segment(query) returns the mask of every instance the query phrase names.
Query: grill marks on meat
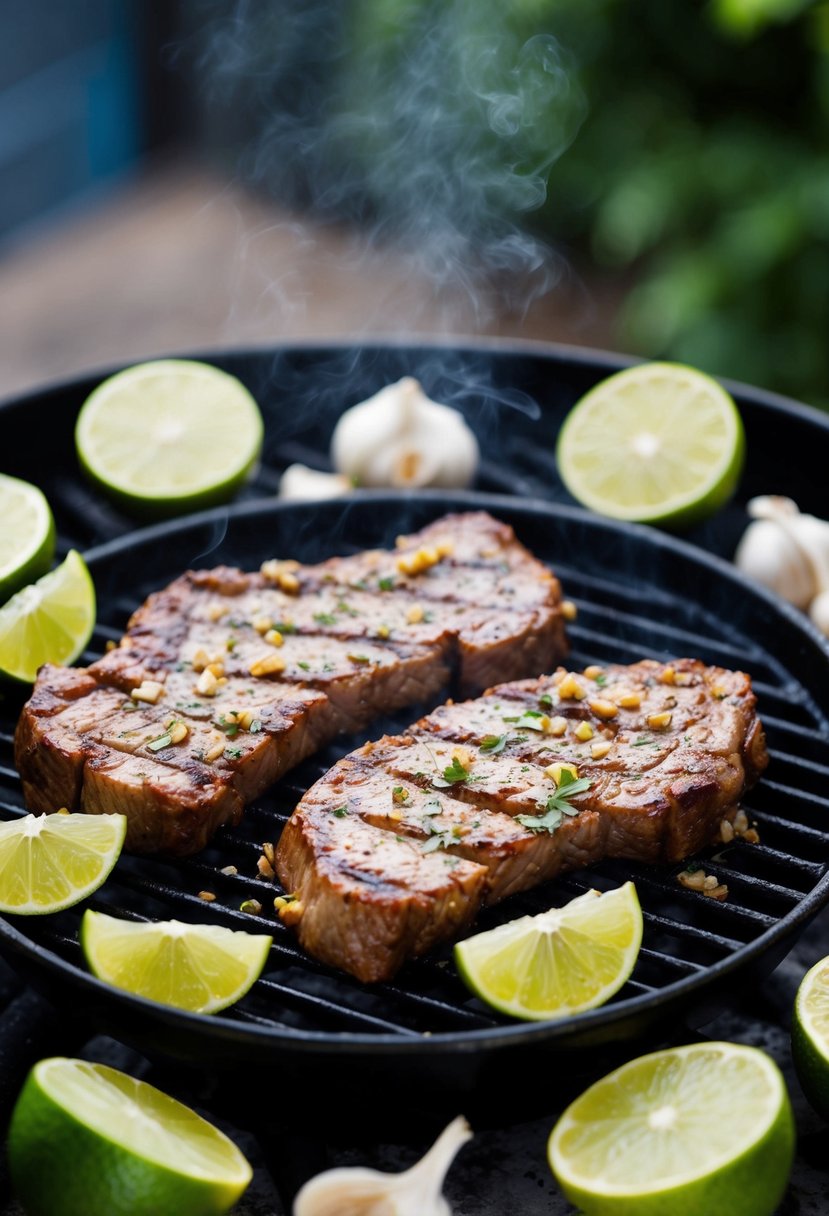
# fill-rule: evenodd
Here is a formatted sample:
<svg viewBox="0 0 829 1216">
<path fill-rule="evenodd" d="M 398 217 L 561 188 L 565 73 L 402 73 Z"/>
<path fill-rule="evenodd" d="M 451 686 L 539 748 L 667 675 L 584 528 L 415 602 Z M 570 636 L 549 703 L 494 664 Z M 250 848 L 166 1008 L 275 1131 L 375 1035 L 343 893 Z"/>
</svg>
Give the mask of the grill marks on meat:
<svg viewBox="0 0 829 1216">
<path fill-rule="evenodd" d="M 303 946 L 312 954 L 369 982 L 390 978 L 405 960 L 468 928 L 481 908 L 556 875 L 612 856 L 656 863 L 681 861 L 718 837 L 721 821 L 734 816 L 739 798 L 767 766 L 765 742 L 748 676 L 686 659 L 667 665 L 651 661 L 589 670 L 589 676 L 566 673 L 498 686 L 477 700 L 446 704 L 418 722 L 407 735 L 369 743 L 335 765 L 302 799 L 284 830 L 275 855 L 280 882 L 297 897 L 291 911 Z M 557 789 L 553 765 L 572 764 L 591 786 L 571 799 L 572 809 L 552 832 L 523 825 L 517 816 L 540 817 Z"/>
<path fill-rule="evenodd" d="M 396 551 L 371 551 L 309 567 L 265 563 L 264 573 L 248 574 L 230 568 L 188 573 L 151 597 L 133 616 L 121 645 L 85 670 L 43 667 L 16 730 L 15 753 L 29 809 L 44 813 L 65 806 L 90 812 L 123 811 L 129 818 L 127 846 L 135 851 L 186 854 L 202 849 L 220 824 L 237 822 L 245 806 L 291 767 L 342 732 L 358 730 L 379 714 L 434 697 L 453 678 L 466 695 L 496 680 L 515 678 L 548 668 L 567 652 L 557 579 L 517 542 L 511 529 L 482 512 L 444 517 L 416 534 L 399 539 Z M 147 680 L 164 686 L 155 705 L 130 695 Z M 217 681 L 212 697 L 196 689 L 206 662 Z M 163 745 L 172 722 L 187 726 L 186 739 Z M 259 663 L 273 669 L 253 676 Z"/>
</svg>

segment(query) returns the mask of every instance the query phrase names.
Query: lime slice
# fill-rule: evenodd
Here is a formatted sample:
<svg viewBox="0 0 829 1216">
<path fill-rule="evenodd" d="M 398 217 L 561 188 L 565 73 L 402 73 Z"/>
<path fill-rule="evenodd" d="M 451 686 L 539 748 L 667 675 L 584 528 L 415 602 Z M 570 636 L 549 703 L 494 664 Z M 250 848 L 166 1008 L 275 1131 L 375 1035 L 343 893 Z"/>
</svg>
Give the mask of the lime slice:
<svg viewBox="0 0 829 1216">
<path fill-rule="evenodd" d="M 502 1012 L 520 1018 L 537 1020 L 562 1018 L 601 1005 L 623 985 L 633 970 L 642 941 L 642 914 L 634 886 L 629 881 L 621 887 L 603 895 L 592 889 L 564 906 L 533 917 L 525 917 L 459 942 L 454 949 L 455 960 L 463 980 L 482 1000 Z"/>
<path fill-rule="evenodd" d="M 53 1058 L 41 1061 L 30 1072 L 13 1111 L 8 1140 L 8 1157 L 13 1186 L 29 1216 L 173 1216 L 222 1216 L 247 1188 L 253 1174 L 247 1160 L 227 1137 L 193 1111 L 148 1084 L 109 1067 L 73 1059 Z"/>
<path fill-rule="evenodd" d="M 128 508 L 146 515 L 170 515 L 228 501 L 249 476 L 259 456 L 263 438 L 263 422 L 257 404 L 246 388 L 234 377 L 210 365 L 185 360 L 167 360 L 135 365 L 109 378 L 94 390 L 79 413 L 75 435 L 78 458 L 89 477 Z"/>
<path fill-rule="evenodd" d="M 21 819 L 0 824 L 0 911 L 19 914 L 40 914 L 56 912 L 76 904 L 102 885 L 116 863 L 124 842 L 127 820 L 123 814 L 92 815 L 56 813 L 42 816 L 29 815 Z"/>
<path fill-rule="evenodd" d="M 792 1048 L 795 1067 L 804 1092 L 816 1111 L 829 1121 L 829 956 L 815 965 L 804 977 L 796 997 L 792 1030 Z"/>
<path fill-rule="evenodd" d="M 49 570 L 54 556 L 55 542 L 55 523 L 46 498 L 37 487 L 19 479 L 0 474 L 0 592 L 0 605 L 7 600 L 22 587 L 38 578 Z"/>
<path fill-rule="evenodd" d="M 699 1216 L 720 1213 L 730 1216 L 772 1216 L 785 1190 L 794 1154 L 795 1128 L 784 1080 L 773 1060 L 757 1049 L 718 1041 L 661 1051 L 635 1059 L 598 1081 L 568 1107 L 553 1130 L 548 1147 L 549 1165 L 568 1198 L 587 1216 Z"/>
<path fill-rule="evenodd" d="M 570 494 L 592 510 L 619 519 L 674 526 L 689 526 L 718 511 L 733 494 L 742 468 L 745 443 L 742 422 L 732 398 L 715 380 L 692 368 L 668 363 L 650 363 L 629 368 L 600 382 L 577 403 L 565 419 L 556 448 L 559 472 Z"/>
<path fill-rule="evenodd" d="M 95 975 L 113 985 L 161 1003 L 197 1012 L 212 1013 L 237 1001 L 247 992 L 263 970 L 272 941 L 271 936 L 251 934 L 213 925 L 186 924 L 175 921 L 152 923 L 129 922 L 88 910 L 84 916 L 81 929 L 81 942 L 88 965 Z"/>
<path fill-rule="evenodd" d="M 70 664 L 79 656 L 88 642 L 95 624 L 96 604 L 94 585 L 85 562 L 77 552 L 72 550 L 61 565 L 35 583 L 25 587 L 0 608 L 0 673 L 25 682 L 34 682 L 39 666 L 45 663 Z"/>
</svg>

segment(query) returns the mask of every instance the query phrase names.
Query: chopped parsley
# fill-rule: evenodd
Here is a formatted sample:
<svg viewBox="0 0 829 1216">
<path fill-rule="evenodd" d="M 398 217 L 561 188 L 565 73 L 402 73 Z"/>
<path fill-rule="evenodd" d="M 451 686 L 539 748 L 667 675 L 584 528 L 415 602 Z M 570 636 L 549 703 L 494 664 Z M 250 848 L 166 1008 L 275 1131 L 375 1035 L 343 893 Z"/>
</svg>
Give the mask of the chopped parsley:
<svg viewBox="0 0 829 1216">
<path fill-rule="evenodd" d="M 592 781 L 586 778 L 574 779 L 567 769 L 562 769 L 557 791 L 547 799 L 543 814 L 538 816 L 522 815 L 516 816 L 517 821 L 533 832 L 545 831 L 552 833 L 560 826 L 564 815 L 573 816 L 578 814 L 578 809 L 570 805 L 569 799 L 575 795 L 586 791 L 591 787 Z"/>
<path fill-rule="evenodd" d="M 348 616 L 355 617 L 359 616 L 359 612 L 345 601 L 341 599 L 337 602 L 336 608 L 337 612 Z"/>
<path fill-rule="evenodd" d="M 462 837 L 462 830 L 459 824 L 453 825 L 447 829 L 441 830 L 437 828 L 429 821 L 428 817 L 424 817 L 423 826 L 429 833 L 428 838 L 420 845 L 422 853 L 430 853 L 458 842 Z"/>
<path fill-rule="evenodd" d="M 607 676 L 604 674 L 600 674 L 595 677 L 595 682 L 597 686 L 602 687 L 606 686 L 607 680 Z"/>
<path fill-rule="evenodd" d="M 654 742 L 652 736 L 648 735 L 643 735 L 631 742 L 631 746 L 638 747 L 650 744 Z"/>
<path fill-rule="evenodd" d="M 297 631 L 296 626 L 292 622 L 280 621 L 275 621 L 272 626 L 275 630 L 284 635 L 295 634 Z"/>
<path fill-rule="evenodd" d="M 228 721 L 225 715 L 221 715 L 218 720 L 214 720 L 214 725 L 224 732 L 228 738 L 233 738 L 238 734 L 240 727 L 238 721 Z"/>
<path fill-rule="evenodd" d="M 353 662 L 359 664 L 369 664 L 373 661 L 369 656 L 362 654 L 348 652 L 347 658 Z"/>
<path fill-rule="evenodd" d="M 298 661 L 297 666 L 301 669 L 305 671 L 310 671 L 310 664 L 306 661 Z"/>
<path fill-rule="evenodd" d="M 331 626 L 336 624 L 336 618 L 333 614 L 324 612 L 315 613 L 313 619 L 318 623 L 325 626 Z"/>
<path fill-rule="evenodd" d="M 539 703 L 546 707 L 552 707 L 554 703 L 552 695 L 549 693 L 543 693 L 539 698 Z"/>
<path fill-rule="evenodd" d="M 395 585 L 395 579 L 390 576 L 383 576 L 378 581 L 378 586 L 379 590 L 384 592 L 391 591 Z"/>
<path fill-rule="evenodd" d="M 480 750 L 493 755 L 501 753 L 505 748 L 507 741 L 507 734 L 503 734 L 499 736 L 490 734 L 483 738 L 480 745 Z"/>
<path fill-rule="evenodd" d="M 338 807 L 333 809 L 331 813 L 334 817 L 341 818 L 345 817 L 348 813 L 347 805 L 342 805 Z"/>
<path fill-rule="evenodd" d="M 157 752 L 167 747 L 172 745 L 172 738 L 169 731 L 153 739 L 147 743 L 147 749 L 153 752 Z"/>
<path fill-rule="evenodd" d="M 249 729 L 250 733 L 257 733 L 261 732 L 262 728 L 262 722 L 258 719 L 254 719 L 251 723 Z"/>
<path fill-rule="evenodd" d="M 454 757 L 452 763 L 443 770 L 442 781 L 438 778 L 433 778 L 433 784 L 440 786 L 445 785 L 449 785 L 464 781 L 469 777 L 469 771 Z"/>
<path fill-rule="evenodd" d="M 228 759 L 237 759 L 241 757 L 242 753 L 242 749 L 239 747 L 227 747 L 224 751 L 224 757 Z"/>
</svg>

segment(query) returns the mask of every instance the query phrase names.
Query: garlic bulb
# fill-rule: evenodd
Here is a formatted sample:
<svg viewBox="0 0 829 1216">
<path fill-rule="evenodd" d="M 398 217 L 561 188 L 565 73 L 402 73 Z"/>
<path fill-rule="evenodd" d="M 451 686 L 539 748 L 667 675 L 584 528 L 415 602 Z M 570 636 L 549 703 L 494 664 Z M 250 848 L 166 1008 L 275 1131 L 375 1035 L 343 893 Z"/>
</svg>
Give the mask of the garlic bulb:
<svg viewBox="0 0 829 1216">
<path fill-rule="evenodd" d="M 444 1179 L 458 1150 L 472 1135 L 466 1120 L 458 1116 L 444 1131 L 426 1155 L 414 1166 L 403 1173 L 391 1174 L 366 1168 L 340 1168 L 327 1171 L 312 1179 L 302 1187 L 294 1202 L 293 1216 L 451 1216 L 451 1210 L 441 1194 Z"/>
<path fill-rule="evenodd" d="M 288 500 L 317 500 L 335 497 L 353 490 L 353 483 L 342 474 L 322 472 L 297 463 L 287 467 L 280 478 L 279 497 Z"/>
<path fill-rule="evenodd" d="M 479 451 L 476 439 L 459 412 L 452 408 L 432 401 L 425 395 L 418 381 L 411 377 L 406 377 L 345 412 L 337 424 L 332 437 L 331 454 L 334 466 L 361 486 L 376 487 L 466 487 L 472 482 L 478 465 Z"/>
<path fill-rule="evenodd" d="M 747 509 L 753 520 L 742 537 L 735 555 L 735 563 L 743 571 L 799 608 L 809 611 L 813 622 L 829 637 L 829 522 L 801 513 L 793 500 L 776 496 L 764 496 L 750 500 Z"/>
</svg>

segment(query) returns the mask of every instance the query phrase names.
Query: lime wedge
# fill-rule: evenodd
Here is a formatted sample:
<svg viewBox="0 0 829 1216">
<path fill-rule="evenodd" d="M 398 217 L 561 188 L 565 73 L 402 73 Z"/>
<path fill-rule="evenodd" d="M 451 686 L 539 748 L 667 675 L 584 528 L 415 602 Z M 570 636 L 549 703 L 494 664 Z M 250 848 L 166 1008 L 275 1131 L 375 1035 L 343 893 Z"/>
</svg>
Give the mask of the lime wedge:
<svg viewBox="0 0 829 1216">
<path fill-rule="evenodd" d="M 550 1166 L 567 1197 L 587 1216 L 699 1216 L 720 1213 L 730 1216 L 772 1216 L 785 1190 L 794 1154 L 795 1128 L 784 1080 L 773 1060 L 757 1049 L 718 1041 L 661 1051 L 635 1059 L 595 1083 L 568 1107 L 553 1130 L 547 1147 Z"/>
<path fill-rule="evenodd" d="M 570 411 L 561 429 L 557 447 L 558 470 L 567 488 L 578 501 L 595 511 L 619 519 L 672 526 L 690 526 L 719 510 L 734 492 L 742 468 L 745 443 L 741 418 L 730 395 L 712 378 L 692 368 L 668 363 L 650 363 L 633 367 L 607 378 L 587 393 Z"/>
<path fill-rule="evenodd" d="M 197 1012 L 212 1013 L 237 1001 L 247 992 L 263 970 L 272 941 L 271 936 L 250 934 L 214 925 L 185 924 L 175 921 L 152 923 L 129 922 L 88 910 L 84 916 L 81 929 L 81 942 L 88 965 L 95 975 L 113 985 L 161 1003 Z"/>
<path fill-rule="evenodd" d="M 86 564 L 78 552 L 71 550 L 61 565 L 32 584 L 17 592 L 0 610 L 0 673 L 25 682 L 34 682 L 39 666 L 47 662 L 55 664 L 71 664 L 85 648 L 94 627 L 96 615 L 95 589 Z"/>
<path fill-rule="evenodd" d="M 642 914 L 634 886 L 631 882 L 603 895 L 592 889 L 564 906 L 533 917 L 525 917 L 459 942 L 454 949 L 455 960 L 463 980 L 482 1000 L 502 1012 L 518 1018 L 538 1020 L 557 1019 L 596 1007 L 610 998 L 628 979 L 636 962 L 642 939 Z"/>
<path fill-rule="evenodd" d="M 150 1085 L 104 1065 L 52 1057 L 37 1064 L 29 1074 L 13 1111 L 8 1140 L 8 1157 L 13 1186 L 29 1216 L 219 1216 L 228 1211 L 246 1189 L 252 1177 L 250 1165 L 232 1141 L 190 1109 Z"/>
<path fill-rule="evenodd" d="M 42 816 L 29 815 L 21 819 L 0 824 L 0 912 L 21 914 L 42 914 L 56 912 L 76 904 L 102 885 L 116 863 L 124 842 L 127 820 L 122 814 L 93 815 L 56 813 Z"/>
<path fill-rule="evenodd" d="M 829 956 L 816 964 L 804 977 L 796 997 L 792 1027 L 792 1048 L 795 1067 L 804 1092 L 816 1111 L 829 1122 Z"/>
<path fill-rule="evenodd" d="M 184 360 L 166 360 L 135 365 L 107 379 L 88 397 L 77 419 L 75 438 L 80 463 L 90 478 L 127 508 L 144 515 L 165 516 L 228 501 L 252 472 L 263 443 L 263 422 L 257 404 L 246 388 L 234 377 L 210 365 Z"/>
<path fill-rule="evenodd" d="M 49 570 L 54 556 L 55 542 L 55 523 L 46 498 L 37 487 L 19 479 L 0 473 L 0 605 L 7 600 L 22 587 L 38 578 Z"/>
</svg>

